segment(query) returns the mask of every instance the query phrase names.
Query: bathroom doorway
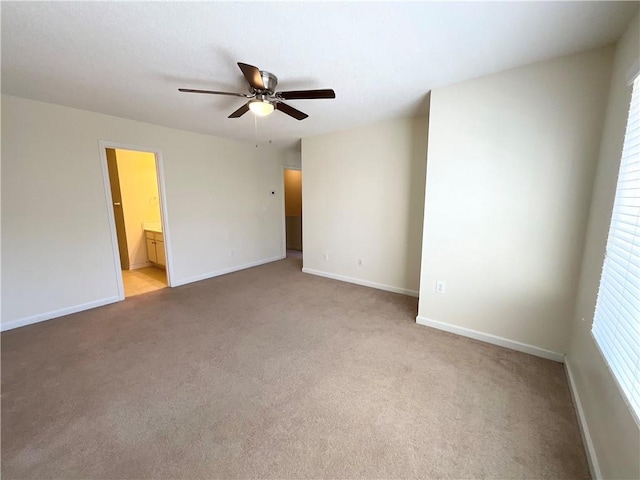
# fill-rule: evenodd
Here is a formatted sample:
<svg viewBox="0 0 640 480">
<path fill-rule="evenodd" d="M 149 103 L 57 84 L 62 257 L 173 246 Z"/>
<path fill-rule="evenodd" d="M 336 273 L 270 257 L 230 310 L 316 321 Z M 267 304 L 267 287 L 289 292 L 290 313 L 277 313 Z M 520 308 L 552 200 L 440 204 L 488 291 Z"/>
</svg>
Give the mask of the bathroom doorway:
<svg viewBox="0 0 640 480">
<path fill-rule="evenodd" d="M 156 290 L 169 286 L 166 233 L 163 211 L 162 190 L 159 178 L 158 153 L 154 152 L 109 145 L 104 145 L 103 148 L 109 187 L 110 201 L 113 214 L 113 230 L 117 252 L 119 289 L 122 299 Z"/>
<path fill-rule="evenodd" d="M 285 224 L 286 251 L 288 257 L 294 257 L 301 258 L 303 249 L 302 206 L 302 173 L 299 167 L 283 167 L 284 181 Z"/>
</svg>

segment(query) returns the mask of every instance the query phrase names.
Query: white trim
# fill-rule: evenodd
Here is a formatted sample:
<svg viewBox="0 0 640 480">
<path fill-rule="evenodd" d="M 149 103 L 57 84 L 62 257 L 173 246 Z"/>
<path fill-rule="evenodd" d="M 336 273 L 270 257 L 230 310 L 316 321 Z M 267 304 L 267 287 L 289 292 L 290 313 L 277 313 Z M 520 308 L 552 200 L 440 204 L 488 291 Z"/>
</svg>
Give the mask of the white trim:
<svg viewBox="0 0 640 480">
<path fill-rule="evenodd" d="M 165 257 L 166 263 L 165 268 L 167 279 L 167 285 L 172 288 L 173 284 L 172 282 L 173 266 L 173 257 L 171 245 L 171 234 L 170 225 L 168 217 L 164 171 L 164 162 L 162 152 L 159 148 L 154 151 L 156 158 L 156 169 L 160 201 L 160 205 L 162 224 L 163 241 L 165 250 Z"/>
<path fill-rule="evenodd" d="M 571 394 L 576 411 L 581 434 L 587 455 L 590 472 L 593 479 L 598 480 L 603 478 L 600 468 L 592 438 L 590 434 L 586 417 L 580 399 L 570 364 L 570 362 L 565 357 L 565 368 Z"/>
<path fill-rule="evenodd" d="M 63 316 L 98 307 L 117 302 L 122 299 L 118 297 L 114 296 L 103 299 L 57 310 L 43 313 L 24 318 L 2 323 L 0 326 L 0 331 L 5 331 L 45 321 Z"/>
<path fill-rule="evenodd" d="M 307 268 L 303 268 L 301 272 L 323 277 L 368 287 L 414 297 L 418 297 L 420 292 L 379 283 L 331 273 Z"/>
<path fill-rule="evenodd" d="M 117 301 L 122 301 L 125 297 L 123 280 L 120 261 L 114 210 L 113 207 L 113 199 L 109 179 L 108 166 L 106 153 L 107 143 L 100 140 L 98 141 L 99 149 L 99 155 L 102 172 L 109 227 L 111 237 L 113 260 L 113 265 L 116 279 L 117 297 Z"/>
<path fill-rule="evenodd" d="M 173 286 L 175 287 L 223 275 L 265 264 L 281 260 L 286 258 L 286 254 L 252 262 L 242 265 L 227 268 L 183 279 L 175 280 Z"/>
<path fill-rule="evenodd" d="M 562 363 L 565 361 L 565 354 L 555 352 L 531 345 L 486 333 L 447 323 L 434 320 L 418 315 L 416 318 L 416 323 L 463 336 L 529 354 Z"/>
<path fill-rule="evenodd" d="M 0 325 L 0 331 L 5 331 L 67 315 L 121 301 L 123 299 L 118 296 L 114 296 L 103 299 L 61 309 L 7 322 Z M 173 287 L 178 286 L 222 275 L 276 261 L 286 258 L 286 254 L 276 257 L 260 260 L 239 266 L 232 267 L 225 269 L 181 280 L 175 281 Z M 119 262 L 118 264 L 118 274 L 122 279 Z"/>
<path fill-rule="evenodd" d="M 636 424 L 640 429 L 640 417 L 636 412 L 635 408 L 631 404 L 628 395 L 623 388 L 617 376 L 614 372 L 610 364 L 593 332 L 593 327 L 590 331 L 591 339 L 595 346 L 603 362 L 607 368 L 608 373 L 612 378 L 620 396 L 628 409 Z"/>
<path fill-rule="evenodd" d="M 640 74 L 640 58 L 636 58 L 635 60 L 628 70 L 625 77 L 627 81 L 627 85 L 629 86 L 633 84 L 635 80 Z"/>
<path fill-rule="evenodd" d="M 173 261 L 171 242 L 170 225 L 168 220 L 166 196 L 165 192 L 164 163 L 161 149 L 104 140 L 98 140 L 99 150 L 103 175 L 103 180 L 112 242 L 114 267 L 116 275 L 119 300 L 125 300 L 124 288 L 119 258 L 119 254 L 116 229 L 115 228 L 115 217 L 113 209 L 107 164 L 106 153 L 107 148 L 131 150 L 152 153 L 155 155 L 156 172 L 158 185 L 158 192 L 160 200 L 160 207 L 164 241 L 166 264 L 167 283 L 169 287 L 175 286 L 172 281 Z"/>
<path fill-rule="evenodd" d="M 286 242 L 286 217 L 285 194 L 285 185 L 284 178 L 285 170 L 289 170 L 302 171 L 302 167 L 300 166 L 282 165 L 281 181 L 282 201 L 282 241 L 283 243 L 282 254 L 286 256 L 286 249 L 287 251 Z M 303 238 L 301 242 L 304 242 Z M 302 184 L 301 187 L 302 190 Z"/>
</svg>

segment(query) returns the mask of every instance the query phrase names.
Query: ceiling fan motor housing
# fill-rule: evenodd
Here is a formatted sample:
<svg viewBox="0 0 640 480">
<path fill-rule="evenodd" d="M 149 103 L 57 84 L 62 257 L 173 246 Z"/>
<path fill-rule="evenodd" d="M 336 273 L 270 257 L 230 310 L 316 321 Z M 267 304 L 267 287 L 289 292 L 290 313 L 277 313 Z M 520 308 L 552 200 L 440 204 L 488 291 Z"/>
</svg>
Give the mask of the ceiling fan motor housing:
<svg viewBox="0 0 640 480">
<path fill-rule="evenodd" d="M 275 91 L 278 81 L 277 77 L 271 73 L 266 71 L 259 71 L 265 88 L 263 92 L 269 95 L 273 95 Z"/>
<path fill-rule="evenodd" d="M 304 120 L 308 115 L 286 104 L 284 100 L 335 98 L 335 92 L 331 89 L 300 90 L 294 91 L 275 92 L 278 82 L 277 77 L 269 72 L 260 70 L 256 67 L 239 61 L 238 65 L 249 87 L 249 94 L 244 93 L 222 92 L 209 90 L 189 89 L 178 88 L 179 92 L 237 96 L 249 99 L 246 103 L 231 114 L 228 118 L 238 118 L 250 111 L 259 116 L 266 116 L 277 110 L 298 120 Z"/>
</svg>

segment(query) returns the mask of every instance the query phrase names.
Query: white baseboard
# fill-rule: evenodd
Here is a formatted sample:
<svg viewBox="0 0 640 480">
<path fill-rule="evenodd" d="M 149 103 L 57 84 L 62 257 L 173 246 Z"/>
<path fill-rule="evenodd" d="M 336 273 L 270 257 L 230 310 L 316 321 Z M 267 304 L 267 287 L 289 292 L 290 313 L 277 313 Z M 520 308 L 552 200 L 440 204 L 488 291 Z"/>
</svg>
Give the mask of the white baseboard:
<svg viewBox="0 0 640 480">
<path fill-rule="evenodd" d="M 5 331 L 36 323 L 52 319 L 86 310 L 102 306 L 122 300 L 119 297 L 115 296 L 99 300 L 36 315 L 3 323 L 0 326 L 0 331 Z M 177 286 L 241 270 L 268 263 L 286 258 L 286 255 L 279 256 L 261 260 L 242 265 L 229 268 L 173 282 L 173 286 Z"/>
<path fill-rule="evenodd" d="M 281 260 L 286 258 L 286 255 L 281 255 L 256 261 L 241 265 L 215 271 L 191 277 L 184 279 L 180 279 L 173 281 L 171 286 L 175 287 L 223 275 L 272 262 Z"/>
<path fill-rule="evenodd" d="M 415 297 L 419 297 L 419 292 L 402 288 L 359 279 L 341 275 L 316 270 L 303 267 L 302 272 L 332 279 L 355 284 L 368 287 Z"/>
<path fill-rule="evenodd" d="M 567 358 L 565 361 L 565 368 L 568 380 L 570 390 L 574 405 L 576 409 L 581 435 L 586 449 L 587 457 L 591 475 L 594 480 L 598 480 L 603 478 L 591 436 L 589 430 L 585 415 L 576 386 L 570 363 Z"/>
<path fill-rule="evenodd" d="M 540 357 L 563 363 L 565 359 L 565 354 L 554 352 L 531 345 L 512 340 L 486 333 L 451 324 L 430 319 L 420 316 L 416 316 L 416 323 L 463 336 L 471 338 L 492 344 Z"/>
<path fill-rule="evenodd" d="M 121 300 L 118 296 L 114 296 L 103 299 L 74 306 L 65 308 L 36 315 L 3 323 L 0 326 L 0 331 L 5 331 L 52 319 L 82 311 L 98 307 L 117 302 Z"/>
</svg>

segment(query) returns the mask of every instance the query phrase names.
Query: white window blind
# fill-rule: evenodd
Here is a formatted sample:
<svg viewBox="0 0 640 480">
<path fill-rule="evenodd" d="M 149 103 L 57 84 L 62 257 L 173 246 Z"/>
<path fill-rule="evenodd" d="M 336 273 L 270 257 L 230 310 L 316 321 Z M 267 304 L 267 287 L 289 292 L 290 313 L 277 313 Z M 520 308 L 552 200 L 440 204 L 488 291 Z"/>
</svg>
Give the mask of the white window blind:
<svg viewBox="0 0 640 480">
<path fill-rule="evenodd" d="M 633 91 L 625 137 L 612 217 L 592 329 L 594 337 L 636 416 L 640 418 L 640 76 L 633 82 Z"/>
</svg>

